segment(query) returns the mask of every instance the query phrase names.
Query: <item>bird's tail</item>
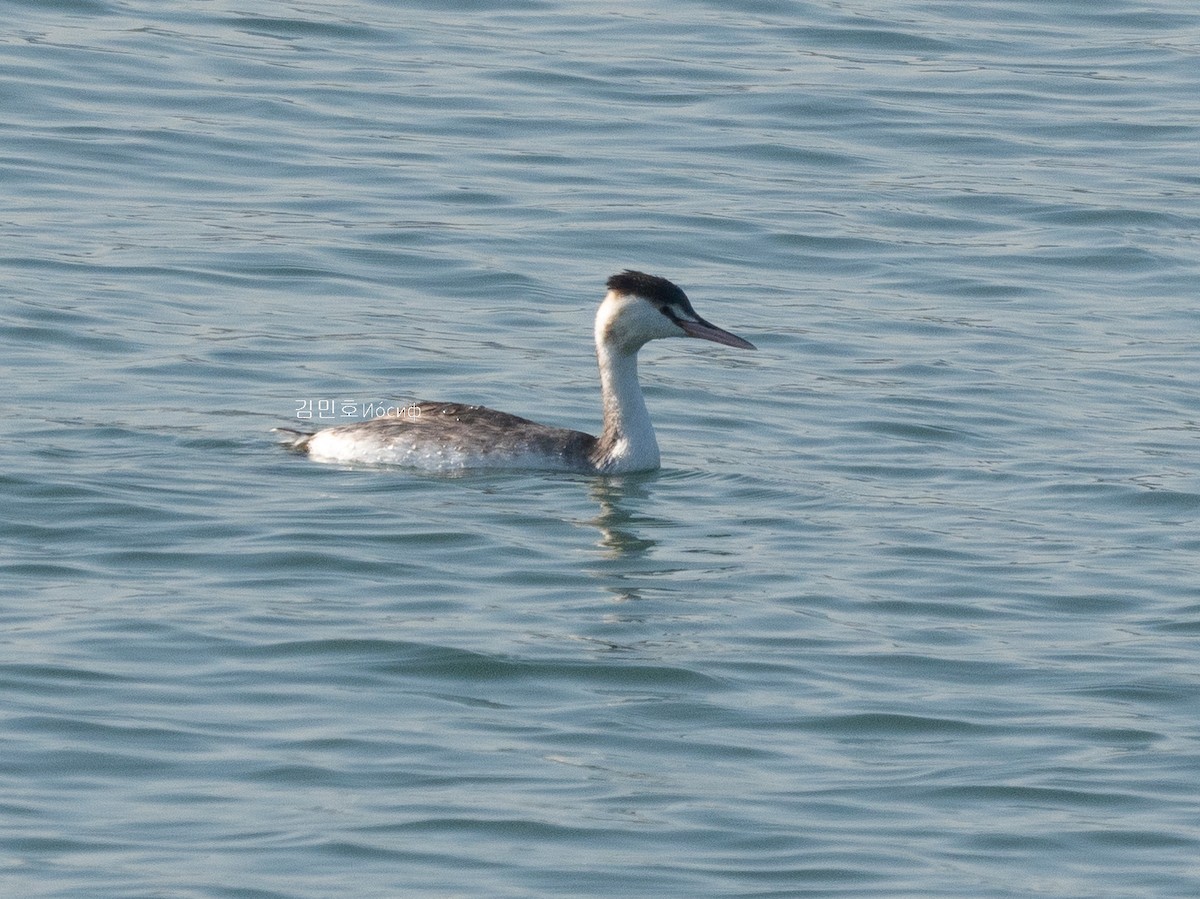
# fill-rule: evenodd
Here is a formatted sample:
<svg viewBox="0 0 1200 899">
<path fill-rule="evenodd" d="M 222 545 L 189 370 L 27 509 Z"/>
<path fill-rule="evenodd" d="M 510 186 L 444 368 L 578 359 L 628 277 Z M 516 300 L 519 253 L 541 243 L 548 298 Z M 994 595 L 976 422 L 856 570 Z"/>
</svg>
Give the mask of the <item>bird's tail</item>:
<svg viewBox="0 0 1200 899">
<path fill-rule="evenodd" d="M 282 435 L 280 441 L 281 445 L 290 450 L 296 452 L 303 452 L 307 451 L 309 441 L 314 436 L 313 433 L 300 431 L 288 428 L 277 427 L 272 429 L 272 432 Z"/>
</svg>

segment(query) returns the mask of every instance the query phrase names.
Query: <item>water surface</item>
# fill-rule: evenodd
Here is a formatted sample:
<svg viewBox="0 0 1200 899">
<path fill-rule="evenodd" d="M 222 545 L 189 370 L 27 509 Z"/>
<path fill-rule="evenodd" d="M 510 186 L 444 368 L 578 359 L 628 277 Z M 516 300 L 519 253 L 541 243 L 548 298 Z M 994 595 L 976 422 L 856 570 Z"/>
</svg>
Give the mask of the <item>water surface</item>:
<svg viewBox="0 0 1200 899">
<path fill-rule="evenodd" d="M 1178 896 L 1200 893 L 1198 439 L 1200 16 L 1188 3 L 805 3 L 569 4 L 210 3 L 187 8 L 108 0 L 12 3 L 0 48 L 1 508 L 0 884 L 21 896 Z M 344 408 L 425 398 L 477 402 L 567 427 L 599 426 L 590 320 L 607 276 L 628 266 L 676 279 L 703 315 L 758 344 L 753 355 L 687 341 L 649 346 L 640 369 L 664 456 L 661 472 L 621 478 L 497 471 L 455 477 L 315 464 L 279 450 L 269 428 L 345 423 Z"/>
</svg>

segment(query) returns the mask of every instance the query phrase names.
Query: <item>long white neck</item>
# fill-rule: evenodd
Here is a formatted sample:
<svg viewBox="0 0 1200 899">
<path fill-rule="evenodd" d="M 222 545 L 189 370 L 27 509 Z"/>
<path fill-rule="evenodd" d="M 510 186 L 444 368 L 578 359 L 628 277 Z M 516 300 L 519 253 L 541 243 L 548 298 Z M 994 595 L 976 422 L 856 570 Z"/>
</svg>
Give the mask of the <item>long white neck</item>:
<svg viewBox="0 0 1200 899">
<path fill-rule="evenodd" d="M 623 352 L 598 340 L 597 353 L 600 372 L 604 421 L 597 448 L 597 457 L 593 460 L 603 471 L 615 473 L 658 469 L 660 462 L 659 449 L 638 379 L 637 370 L 637 351 Z"/>
</svg>

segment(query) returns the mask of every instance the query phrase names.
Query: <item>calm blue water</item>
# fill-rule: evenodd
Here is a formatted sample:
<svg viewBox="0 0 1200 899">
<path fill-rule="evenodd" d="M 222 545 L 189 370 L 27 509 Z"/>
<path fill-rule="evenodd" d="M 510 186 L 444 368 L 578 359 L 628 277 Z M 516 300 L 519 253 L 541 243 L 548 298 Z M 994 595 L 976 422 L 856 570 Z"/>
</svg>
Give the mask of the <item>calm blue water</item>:
<svg viewBox="0 0 1200 899">
<path fill-rule="evenodd" d="M 1188 897 L 1200 894 L 1200 13 L 1193 2 L 916 2 L 459 3 L 7 1 L 0 51 L 0 893 L 25 897 L 637 896 Z M 605 277 L 630 266 L 678 280 L 703 315 L 757 343 L 757 354 L 677 341 L 647 348 L 641 370 L 664 454 L 661 473 L 616 479 L 496 472 L 456 477 L 318 465 L 278 450 L 269 432 L 308 409 L 427 399 L 474 401 L 566 426 L 594 429 L 600 419 L 589 328 Z"/>
</svg>

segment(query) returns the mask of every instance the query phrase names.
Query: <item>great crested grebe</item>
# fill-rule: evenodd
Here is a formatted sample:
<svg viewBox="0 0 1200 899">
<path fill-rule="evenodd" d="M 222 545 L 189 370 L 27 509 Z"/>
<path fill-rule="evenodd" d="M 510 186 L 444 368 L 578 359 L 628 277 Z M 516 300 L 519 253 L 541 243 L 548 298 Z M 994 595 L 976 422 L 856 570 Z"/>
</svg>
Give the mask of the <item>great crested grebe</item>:
<svg viewBox="0 0 1200 899">
<path fill-rule="evenodd" d="M 637 352 L 651 339 L 688 336 L 738 348 L 756 349 L 751 343 L 702 319 L 693 309 L 684 291 L 668 280 L 628 269 L 607 279 L 607 292 L 595 318 L 595 337 L 603 403 L 603 428 L 599 438 L 571 429 L 551 427 L 487 407 L 422 401 L 382 417 L 308 433 L 277 429 L 290 435 L 283 444 L 320 461 L 403 465 L 434 470 L 496 468 L 567 470 L 612 474 L 658 469 L 661 455 L 637 377 Z"/>
</svg>

